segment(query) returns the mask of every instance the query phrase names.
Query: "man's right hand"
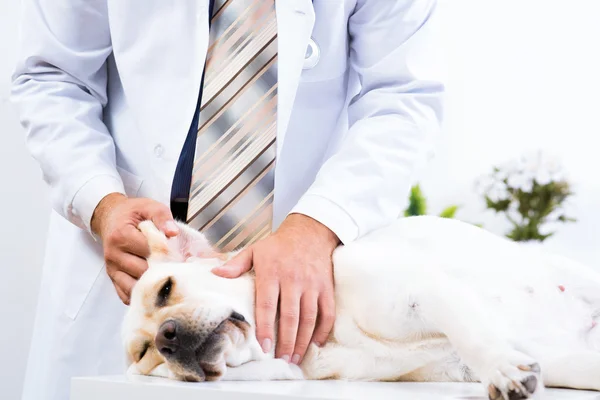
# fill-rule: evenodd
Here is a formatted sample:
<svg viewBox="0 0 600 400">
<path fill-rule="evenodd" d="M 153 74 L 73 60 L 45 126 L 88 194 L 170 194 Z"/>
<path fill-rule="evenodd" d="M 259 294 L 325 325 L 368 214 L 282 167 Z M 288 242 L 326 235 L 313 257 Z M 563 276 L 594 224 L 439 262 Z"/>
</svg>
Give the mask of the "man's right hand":
<svg viewBox="0 0 600 400">
<path fill-rule="evenodd" d="M 146 257 L 150 255 L 146 239 L 137 227 L 143 220 L 150 220 L 169 237 L 177 235 L 178 229 L 169 208 L 163 204 L 150 199 L 130 199 L 119 193 L 112 193 L 103 198 L 95 209 L 91 223 L 91 230 L 102 238 L 107 272 L 112 281 L 121 300 L 128 306 L 132 289 L 137 280 L 147 269 Z"/>
</svg>

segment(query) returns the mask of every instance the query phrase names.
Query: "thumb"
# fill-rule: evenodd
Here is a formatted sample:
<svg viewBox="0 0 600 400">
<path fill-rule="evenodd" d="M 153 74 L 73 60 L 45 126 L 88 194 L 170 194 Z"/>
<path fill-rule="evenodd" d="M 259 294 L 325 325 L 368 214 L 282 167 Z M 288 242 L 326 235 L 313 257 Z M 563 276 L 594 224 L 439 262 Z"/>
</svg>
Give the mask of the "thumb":
<svg viewBox="0 0 600 400">
<path fill-rule="evenodd" d="M 162 204 L 156 203 L 154 207 L 150 210 L 149 215 L 150 218 L 158 229 L 162 231 L 167 237 L 171 237 L 175 236 L 179 233 L 179 229 L 176 224 L 174 220 L 173 216 L 169 208 Z"/>
<path fill-rule="evenodd" d="M 236 278 L 249 271 L 252 269 L 253 261 L 253 252 L 251 247 L 242 251 L 229 261 L 223 265 L 215 268 L 211 271 L 216 275 L 225 278 Z"/>
</svg>

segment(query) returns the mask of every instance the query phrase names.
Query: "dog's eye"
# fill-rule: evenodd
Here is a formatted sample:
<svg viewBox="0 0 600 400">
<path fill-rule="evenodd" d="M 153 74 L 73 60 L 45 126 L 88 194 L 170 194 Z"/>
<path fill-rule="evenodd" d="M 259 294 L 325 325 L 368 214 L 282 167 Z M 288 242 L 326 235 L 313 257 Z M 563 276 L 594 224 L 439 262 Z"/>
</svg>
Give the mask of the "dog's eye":
<svg viewBox="0 0 600 400">
<path fill-rule="evenodd" d="M 162 307 L 166 305 L 172 290 L 173 282 L 171 278 L 168 278 L 159 291 L 157 296 L 156 305 L 158 307 Z"/>
<path fill-rule="evenodd" d="M 149 342 L 146 342 L 142 350 L 139 355 L 138 360 L 139 361 L 144 357 L 147 352 L 149 348 L 150 344 Z"/>
</svg>

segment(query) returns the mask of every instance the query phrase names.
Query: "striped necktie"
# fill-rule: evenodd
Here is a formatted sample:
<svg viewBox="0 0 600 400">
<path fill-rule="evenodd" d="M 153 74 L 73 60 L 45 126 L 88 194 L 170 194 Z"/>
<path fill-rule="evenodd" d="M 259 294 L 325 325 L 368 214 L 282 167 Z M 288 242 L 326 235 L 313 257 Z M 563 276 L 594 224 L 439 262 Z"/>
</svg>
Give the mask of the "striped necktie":
<svg viewBox="0 0 600 400">
<path fill-rule="evenodd" d="M 271 233 L 275 158 L 276 150 L 277 84 L 277 26 L 274 0 L 215 0 L 211 22 L 210 35 L 190 192 L 187 221 L 191 226 L 205 233 L 210 241 L 220 250 L 228 251 L 247 246 Z"/>
</svg>

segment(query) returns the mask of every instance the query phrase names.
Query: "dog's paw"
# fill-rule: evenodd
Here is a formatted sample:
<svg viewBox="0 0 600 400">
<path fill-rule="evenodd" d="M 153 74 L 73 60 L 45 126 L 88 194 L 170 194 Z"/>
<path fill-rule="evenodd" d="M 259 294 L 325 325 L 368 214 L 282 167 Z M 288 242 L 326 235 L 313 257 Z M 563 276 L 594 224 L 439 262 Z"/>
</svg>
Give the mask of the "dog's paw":
<svg viewBox="0 0 600 400">
<path fill-rule="evenodd" d="M 331 358 L 326 355 L 331 351 L 330 347 L 325 348 L 320 348 L 312 342 L 308 348 L 301 364 L 300 365 L 304 374 L 308 379 L 315 380 L 323 379 L 331 375 L 332 367 Z"/>
<path fill-rule="evenodd" d="M 297 365 L 291 364 L 281 359 L 267 359 L 260 361 L 251 361 L 234 368 L 228 368 L 223 378 L 226 381 L 276 381 L 281 380 L 286 381 L 299 380 L 303 380 L 304 376 L 301 369 Z"/>
<path fill-rule="evenodd" d="M 501 356 L 496 358 L 486 369 L 485 377 L 481 380 L 487 388 L 490 400 L 515 400 L 535 398 L 539 398 L 543 389 L 543 384 L 540 367 L 535 361 L 521 353 L 515 351 L 507 356 Z"/>
</svg>

